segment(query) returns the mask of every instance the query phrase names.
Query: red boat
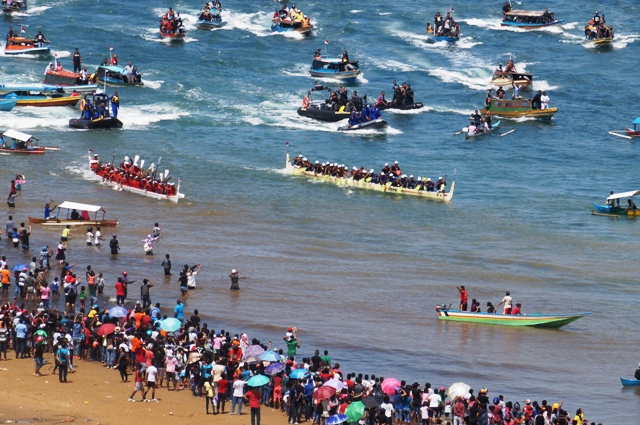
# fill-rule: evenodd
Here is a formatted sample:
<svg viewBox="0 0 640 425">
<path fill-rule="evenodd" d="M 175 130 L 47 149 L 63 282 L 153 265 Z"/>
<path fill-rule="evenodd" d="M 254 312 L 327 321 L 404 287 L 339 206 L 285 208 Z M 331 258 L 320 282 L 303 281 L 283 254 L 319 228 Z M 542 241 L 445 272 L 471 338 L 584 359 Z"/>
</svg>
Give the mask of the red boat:
<svg viewBox="0 0 640 425">
<path fill-rule="evenodd" d="M 31 135 L 10 129 L 4 132 L 3 135 L 5 139 L 4 143 L 0 144 L 0 154 L 6 155 L 7 154 L 44 154 L 46 149 L 47 148 L 37 146 L 38 140 Z M 11 146 L 7 146 L 7 142 L 6 139 L 12 139 Z"/>
<path fill-rule="evenodd" d="M 632 122 L 633 126 L 633 130 L 629 129 L 630 128 L 625 128 L 626 134 L 631 137 L 640 137 L 640 130 L 637 129 L 637 126 L 640 125 L 640 117 L 638 118 L 637 118 Z"/>
<path fill-rule="evenodd" d="M 186 36 L 186 31 L 179 16 L 179 13 L 176 17 L 171 7 L 168 13 L 162 16 L 159 27 L 161 37 L 172 40 L 184 40 Z M 171 13 L 171 19 L 168 18 Z"/>
</svg>

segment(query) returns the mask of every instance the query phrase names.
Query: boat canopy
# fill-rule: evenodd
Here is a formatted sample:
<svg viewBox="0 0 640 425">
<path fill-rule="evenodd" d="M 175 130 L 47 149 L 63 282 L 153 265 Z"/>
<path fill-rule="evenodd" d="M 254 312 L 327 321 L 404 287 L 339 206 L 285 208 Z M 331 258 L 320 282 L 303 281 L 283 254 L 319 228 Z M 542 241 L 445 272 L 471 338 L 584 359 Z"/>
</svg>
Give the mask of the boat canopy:
<svg viewBox="0 0 640 425">
<path fill-rule="evenodd" d="M 640 124 L 640 117 L 636 118 L 632 123 L 632 124 L 636 125 Z"/>
<path fill-rule="evenodd" d="M 99 68 L 100 69 L 105 69 L 111 72 L 118 73 L 122 73 L 124 72 L 124 68 L 119 66 L 112 65 L 108 66 L 101 65 Z"/>
<path fill-rule="evenodd" d="M 5 137 L 11 138 L 20 141 L 25 142 L 25 143 L 32 139 L 33 136 L 25 133 L 20 132 L 15 130 L 10 129 L 4 132 Z"/>
<path fill-rule="evenodd" d="M 0 92 L 6 92 L 29 91 L 58 91 L 65 89 L 61 86 L 56 85 L 40 84 L 14 84 L 10 83 L 8 84 L 0 84 Z"/>
<path fill-rule="evenodd" d="M 80 203 L 65 201 L 58 205 L 58 208 L 63 209 L 68 209 L 72 210 L 74 209 L 78 211 L 85 211 L 92 212 L 105 211 L 103 207 L 94 205 Z"/>
<path fill-rule="evenodd" d="M 544 13 L 544 12 L 539 11 L 521 10 L 513 10 L 504 14 L 507 16 L 516 16 L 514 17 L 520 16 L 539 17 L 543 17 Z"/>
<path fill-rule="evenodd" d="M 608 197 L 607 200 L 610 200 L 623 198 L 635 196 L 640 194 L 640 190 L 636 190 L 638 191 L 631 191 L 614 194 Z"/>
</svg>

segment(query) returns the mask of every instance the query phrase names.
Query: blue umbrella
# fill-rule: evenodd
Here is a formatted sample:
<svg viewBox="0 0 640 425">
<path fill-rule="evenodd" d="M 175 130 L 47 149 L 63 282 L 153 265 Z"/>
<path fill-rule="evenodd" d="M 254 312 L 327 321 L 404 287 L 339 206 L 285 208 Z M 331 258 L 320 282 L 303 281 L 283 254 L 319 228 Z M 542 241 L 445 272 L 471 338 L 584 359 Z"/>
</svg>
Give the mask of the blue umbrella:
<svg viewBox="0 0 640 425">
<path fill-rule="evenodd" d="M 27 269 L 29 269 L 29 266 L 26 264 L 17 264 L 13 266 L 12 271 L 22 271 L 26 268 Z"/>
<path fill-rule="evenodd" d="M 111 308 L 109 311 L 109 315 L 112 317 L 126 317 L 128 313 L 128 310 L 123 307 L 119 306 L 118 306 Z"/>
<path fill-rule="evenodd" d="M 277 362 L 271 364 L 265 368 L 265 373 L 268 375 L 274 375 L 280 372 L 285 369 L 285 365 L 286 364 Z"/>
<path fill-rule="evenodd" d="M 347 421 L 348 419 L 347 415 L 341 414 L 335 414 L 326 419 L 325 425 L 337 425 Z"/>
<path fill-rule="evenodd" d="M 292 371 L 290 375 L 289 375 L 291 379 L 300 379 L 309 374 L 309 371 L 305 369 L 297 369 L 293 371 Z"/>
<path fill-rule="evenodd" d="M 277 353 L 272 350 L 269 350 L 259 355 L 259 358 L 264 361 L 274 362 L 278 362 L 281 361 L 281 356 Z"/>
<path fill-rule="evenodd" d="M 248 386 L 255 387 L 266 385 L 269 381 L 270 380 L 267 376 L 263 375 L 255 375 L 248 380 L 247 383 Z"/>
<path fill-rule="evenodd" d="M 178 319 L 174 318 L 167 318 L 161 322 L 161 329 L 167 332 L 174 332 L 180 329 L 182 325 L 180 321 Z"/>
</svg>

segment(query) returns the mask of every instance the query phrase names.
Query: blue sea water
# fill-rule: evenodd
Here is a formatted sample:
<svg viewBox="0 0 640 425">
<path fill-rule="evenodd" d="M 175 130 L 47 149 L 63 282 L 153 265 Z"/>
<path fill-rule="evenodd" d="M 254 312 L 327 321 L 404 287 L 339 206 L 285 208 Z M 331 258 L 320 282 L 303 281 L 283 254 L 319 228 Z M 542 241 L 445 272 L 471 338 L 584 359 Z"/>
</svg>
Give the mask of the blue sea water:
<svg viewBox="0 0 640 425">
<path fill-rule="evenodd" d="M 82 228 L 67 255 L 81 267 L 90 263 L 113 283 L 121 270 L 157 281 L 151 297 L 169 308 L 178 296 L 177 280 L 163 282 L 160 264 L 165 252 L 172 254 L 174 265 L 203 263 L 199 287 L 186 302 L 187 311 L 199 307 L 216 329 L 221 326 L 278 342 L 284 328 L 298 326 L 304 356 L 324 347 L 349 370 L 446 385 L 460 380 L 510 399 L 564 400 L 568 409 L 585 408 L 589 420 L 621 424 L 637 423 L 637 391 L 620 388 L 619 377 L 631 377 L 637 363 L 637 244 L 640 228 L 634 219 L 591 216 L 593 201 L 602 202 L 609 192 L 639 189 L 636 168 L 638 142 L 607 135 L 608 130 L 621 130 L 640 114 L 634 82 L 638 65 L 639 5 L 631 0 L 614 1 L 603 11 L 617 34 L 611 50 L 596 50 L 584 43 L 582 27 L 603 4 L 560 0 L 549 5 L 539 2 L 514 2 L 514 9 L 551 9 L 567 23 L 562 27 L 528 32 L 500 27 L 501 1 L 479 2 L 297 2 L 317 27 L 311 38 L 270 32 L 270 16 L 281 3 L 252 1 L 223 3 L 225 25 L 213 31 L 195 30 L 199 2 L 33 1 L 26 13 L 3 18 L 2 27 L 27 25 L 30 35 L 42 30 L 66 68 L 71 67 L 70 53 L 78 46 L 88 68 L 97 66 L 113 47 L 121 63 L 132 61 L 144 74 L 145 88 L 120 88 L 122 131 L 71 131 L 66 124 L 79 113 L 71 108 L 17 108 L 0 116 L 0 126 L 33 133 L 44 144 L 62 147 L 39 158 L 0 157 L 0 179 L 6 183 L 18 172 L 28 176 L 13 216 L 18 222 L 39 214 L 47 198 L 101 204 L 122 222 L 117 231 L 123 249 L 119 259 L 84 245 Z M 352 59 L 359 60 L 364 76 L 350 88 L 374 98 L 383 90 L 390 94 L 393 80 L 410 83 L 425 110 L 384 113 L 390 127 L 386 133 L 342 134 L 334 124 L 300 118 L 295 112 L 313 82 L 307 71 L 317 47 L 336 55 L 346 47 Z M 310 159 L 376 168 L 397 159 L 406 173 L 457 181 L 451 205 L 318 184 L 283 173 L 287 141 L 291 155 L 303 154 Z M 494 135 L 472 142 L 452 134 L 467 124 L 468 115 L 482 104 L 494 67 L 510 58 L 534 76 L 534 89 L 546 90 L 558 112 L 550 123 L 526 119 L 502 120 L 502 132 L 517 129 L 505 137 Z M 594 313 L 558 331 L 489 327 L 437 322 L 434 305 L 457 302 L 456 285 L 465 284 L 472 298 L 497 303 L 508 289 L 526 312 L 590 312 Z M 105 160 L 137 155 L 181 178 L 186 198 L 176 205 L 114 191 L 102 185 L 87 170 L 87 151 L 91 148 Z M 41 80 L 47 60 L 0 56 L 0 82 L 35 82 Z M 463 36 L 458 44 L 430 43 L 424 29 L 436 11 L 446 12 L 452 5 Z M 189 33 L 184 43 L 170 43 L 158 38 L 158 17 L 170 6 L 181 13 Z M 156 244 L 156 257 L 144 256 L 141 241 L 158 220 L 166 236 Z M 56 228 L 34 228 L 32 246 L 56 243 Z M 241 281 L 241 293 L 229 293 L 227 275 L 232 267 L 251 278 Z M 1 253 L 17 260 L 22 256 L 1 243 Z"/>
</svg>

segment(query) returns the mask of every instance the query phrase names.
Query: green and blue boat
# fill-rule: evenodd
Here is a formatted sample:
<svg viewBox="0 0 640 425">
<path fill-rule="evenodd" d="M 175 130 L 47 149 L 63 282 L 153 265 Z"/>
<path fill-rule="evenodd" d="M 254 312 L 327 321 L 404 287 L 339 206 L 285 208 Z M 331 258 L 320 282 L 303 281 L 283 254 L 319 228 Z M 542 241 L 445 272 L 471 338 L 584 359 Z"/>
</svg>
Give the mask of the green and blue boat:
<svg viewBox="0 0 640 425">
<path fill-rule="evenodd" d="M 480 324 L 510 326 L 523 327 L 558 328 L 566 325 L 582 317 L 592 313 L 586 312 L 571 314 L 532 314 L 520 315 L 489 313 L 475 313 L 457 310 L 450 310 L 445 307 L 440 306 L 436 306 L 439 320 L 447 321 L 477 323 Z"/>
</svg>

